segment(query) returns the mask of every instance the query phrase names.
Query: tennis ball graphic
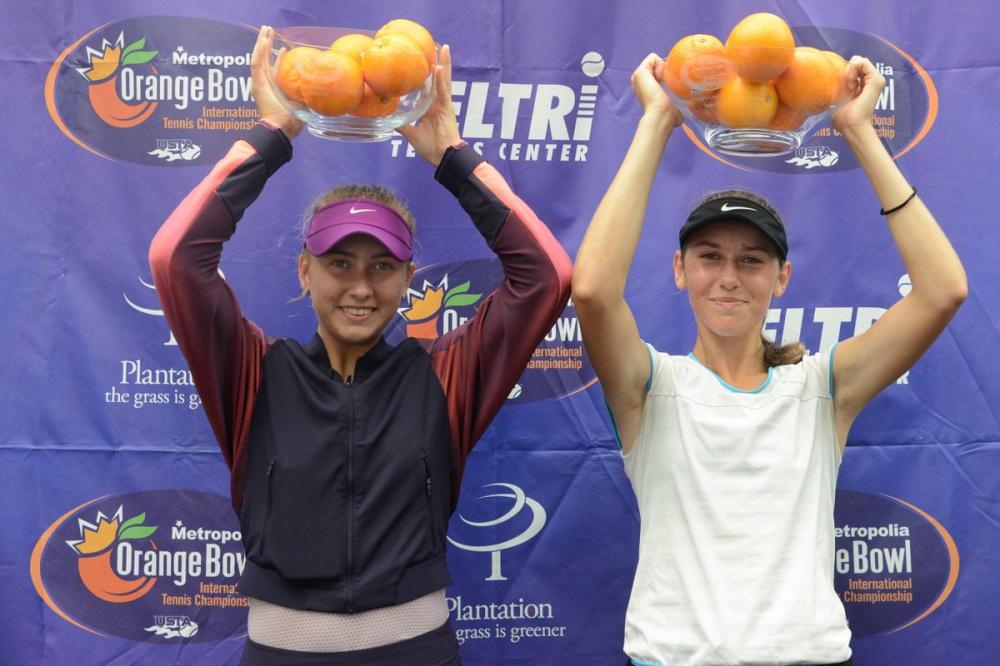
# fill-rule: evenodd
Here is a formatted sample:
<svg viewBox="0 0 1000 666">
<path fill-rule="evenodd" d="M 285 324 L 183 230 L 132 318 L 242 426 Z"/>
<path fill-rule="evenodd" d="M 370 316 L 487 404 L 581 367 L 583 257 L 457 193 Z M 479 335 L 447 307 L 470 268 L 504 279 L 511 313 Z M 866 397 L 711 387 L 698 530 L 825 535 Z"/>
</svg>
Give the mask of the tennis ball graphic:
<svg viewBox="0 0 1000 666">
<path fill-rule="evenodd" d="M 589 77 L 594 78 L 598 76 L 604 71 L 605 63 L 603 56 L 599 53 L 594 51 L 590 51 L 584 55 L 581 61 L 581 67 L 584 74 Z"/>
</svg>

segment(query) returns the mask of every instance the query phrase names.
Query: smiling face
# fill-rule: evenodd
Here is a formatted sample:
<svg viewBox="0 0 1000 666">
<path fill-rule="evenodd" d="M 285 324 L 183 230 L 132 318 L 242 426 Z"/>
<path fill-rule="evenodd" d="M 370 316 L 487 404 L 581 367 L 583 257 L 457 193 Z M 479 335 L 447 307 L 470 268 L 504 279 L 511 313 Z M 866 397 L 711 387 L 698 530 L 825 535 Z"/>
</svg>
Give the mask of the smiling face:
<svg viewBox="0 0 1000 666">
<path fill-rule="evenodd" d="M 791 271 L 791 262 L 780 263 L 774 244 L 753 225 L 742 221 L 720 221 L 693 232 L 682 252 L 678 249 L 674 258 L 675 283 L 679 289 L 687 289 L 698 326 L 699 337 L 708 332 L 721 337 L 759 336 L 772 297 L 779 297 L 787 286 Z"/>
<path fill-rule="evenodd" d="M 299 276 L 302 289 L 310 294 L 319 324 L 318 331 L 331 357 L 347 355 L 360 356 L 373 347 L 395 314 L 408 287 L 414 271 L 412 262 L 397 260 L 381 243 L 367 235 L 355 234 L 347 237 L 322 256 L 315 256 L 304 250 L 299 259 Z"/>
</svg>

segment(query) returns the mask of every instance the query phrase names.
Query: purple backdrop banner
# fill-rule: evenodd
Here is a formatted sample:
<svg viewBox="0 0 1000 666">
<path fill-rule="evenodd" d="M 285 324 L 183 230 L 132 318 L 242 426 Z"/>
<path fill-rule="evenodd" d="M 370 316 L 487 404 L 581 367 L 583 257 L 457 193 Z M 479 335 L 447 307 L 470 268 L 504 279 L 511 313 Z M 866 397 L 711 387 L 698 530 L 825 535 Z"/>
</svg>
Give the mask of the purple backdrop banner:
<svg viewBox="0 0 1000 666">
<path fill-rule="evenodd" d="M 0 511 L 0 579 L 6 600 L 0 609 L 4 664 L 236 664 L 245 636 L 245 600 L 233 589 L 244 563 L 237 523 L 228 505 L 228 477 L 183 359 L 162 316 L 146 261 L 149 240 L 172 209 L 255 119 L 247 64 L 257 26 L 326 25 L 372 29 L 397 16 L 417 19 L 453 48 L 453 95 L 462 132 L 550 226 L 572 256 L 626 149 L 640 112 L 628 76 L 648 52 L 664 53 L 684 34 L 708 32 L 721 36 L 750 10 L 778 12 L 806 39 L 872 58 L 888 81 L 875 118 L 880 134 L 956 246 L 969 272 L 971 295 L 953 322 L 916 366 L 876 398 L 854 425 L 842 467 L 836 512 L 836 584 L 850 619 L 856 665 L 997 664 L 996 599 L 1000 594 L 1000 372 L 1000 248 L 992 193 L 1000 163 L 993 131 L 1000 98 L 996 8 L 985 2 L 874 3 L 773 0 L 757 4 L 635 1 L 623 3 L 298 0 L 290 3 L 223 2 L 44 2 L 6 6 L 0 50 L 8 123 L 2 193 L 7 241 L 0 246 L 1 311 L 0 482 L 7 492 Z M 466 664 L 620 665 L 624 615 L 637 553 L 639 519 L 571 304 L 541 345 L 497 419 L 473 452 L 449 535 L 451 617 Z M 780 341 L 802 340 L 813 353 L 865 330 L 910 288 L 873 194 L 842 138 L 826 124 L 792 155 L 741 160 L 717 154 L 690 129 L 672 138 L 658 176 L 627 294 L 644 336 L 662 350 L 686 354 L 695 338 L 686 295 L 676 293 L 668 267 L 681 218 L 704 191 L 747 186 L 774 200 L 788 223 L 795 274 L 789 289 L 770 312 L 764 329 Z M 499 266 L 460 208 L 401 138 L 375 144 L 346 144 L 304 136 L 295 142 L 295 159 L 274 176 L 226 248 L 221 267 L 247 315 L 271 334 L 307 339 L 316 323 L 307 302 L 297 300 L 295 223 L 313 196 L 335 184 L 376 181 L 397 189 L 416 212 L 420 242 L 417 278 L 390 334 L 443 334 L 463 321 L 500 278 Z"/>
</svg>

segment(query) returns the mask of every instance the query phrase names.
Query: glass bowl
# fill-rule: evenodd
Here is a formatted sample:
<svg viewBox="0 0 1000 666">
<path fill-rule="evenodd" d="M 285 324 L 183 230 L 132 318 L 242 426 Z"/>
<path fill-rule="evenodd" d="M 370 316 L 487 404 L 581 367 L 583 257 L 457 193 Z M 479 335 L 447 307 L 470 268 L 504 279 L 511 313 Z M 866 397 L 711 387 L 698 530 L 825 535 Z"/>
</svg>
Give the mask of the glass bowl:
<svg viewBox="0 0 1000 666">
<path fill-rule="evenodd" d="M 791 65 L 773 78 L 759 76 L 752 80 L 743 77 L 737 64 L 726 55 L 708 54 L 693 57 L 671 71 L 664 63 L 657 76 L 666 86 L 667 92 L 683 116 L 686 124 L 703 137 L 707 144 L 720 153 L 736 156 L 775 156 L 790 152 L 798 148 L 820 122 L 830 117 L 847 97 L 842 68 L 847 62 L 835 53 L 807 47 L 796 47 L 796 51 L 802 49 L 840 59 L 829 69 L 815 70 L 799 65 L 793 71 Z M 761 47 L 760 59 L 774 58 L 774 48 Z M 755 47 L 743 47 L 743 57 L 753 59 Z"/>
<path fill-rule="evenodd" d="M 338 108 L 346 105 L 339 100 L 353 95 L 354 85 L 348 91 L 333 73 L 325 69 L 319 79 L 315 75 L 315 65 L 302 63 L 309 58 L 295 57 L 285 64 L 299 76 L 313 67 L 309 80 L 301 79 L 301 87 L 309 92 L 293 99 L 279 83 L 279 70 L 294 48 L 307 47 L 326 53 L 332 43 L 344 35 L 357 34 L 374 37 L 375 31 L 330 27 L 303 26 L 275 29 L 269 66 L 266 70 L 268 83 L 278 100 L 290 113 L 303 122 L 310 133 L 321 138 L 348 141 L 372 142 L 386 140 L 393 136 L 397 128 L 414 122 L 426 112 L 434 98 L 433 69 L 416 89 L 398 96 L 398 105 L 391 109 L 394 98 L 382 98 L 384 104 L 373 112 L 382 115 L 359 115 L 354 112 L 338 113 Z M 332 60 L 333 65 L 326 64 L 322 66 L 336 68 L 336 60 Z M 435 46 L 435 62 L 437 62 L 437 46 Z M 366 95 L 371 93 L 365 83 Z"/>
</svg>

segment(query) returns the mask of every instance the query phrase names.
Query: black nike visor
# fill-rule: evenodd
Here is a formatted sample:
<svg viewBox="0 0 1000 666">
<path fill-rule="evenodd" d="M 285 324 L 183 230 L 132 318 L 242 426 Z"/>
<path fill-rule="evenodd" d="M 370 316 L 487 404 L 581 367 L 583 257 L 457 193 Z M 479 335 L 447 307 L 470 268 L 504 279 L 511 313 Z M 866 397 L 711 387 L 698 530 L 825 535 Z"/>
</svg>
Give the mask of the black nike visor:
<svg viewBox="0 0 1000 666">
<path fill-rule="evenodd" d="M 682 248 L 694 232 L 712 223 L 722 221 L 743 221 L 751 224 L 762 232 L 775 246 L 779 258 L 783 261 L 787 258 L 788 244 L 785 229 L 781 222 L 767 210 L 754 201 L 739 197 L 725 197 L 706 202 L 693 211 L 679 231 L 679 241 Z"/>
</svg>

